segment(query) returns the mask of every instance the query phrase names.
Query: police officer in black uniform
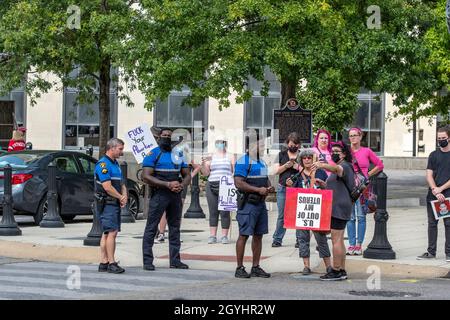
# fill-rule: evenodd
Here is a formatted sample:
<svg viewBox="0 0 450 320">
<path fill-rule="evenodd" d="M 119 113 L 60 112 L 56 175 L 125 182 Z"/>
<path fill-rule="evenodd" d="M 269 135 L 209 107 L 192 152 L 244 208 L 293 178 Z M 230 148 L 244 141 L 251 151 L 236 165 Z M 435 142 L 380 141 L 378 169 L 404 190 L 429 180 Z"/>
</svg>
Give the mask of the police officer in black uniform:
<svg viewBox="0 0 450 320">
<path fill-rule="evenodd" d="M 159 147 L 155 148 L 144 158 L 143 165 L 143 180 L 150 185 L 152 189 L 146 226 L 143 239 L 143 264 L 144 270 L 155 270 L 153 263 L 154 258 L 152 249 L 157 230 L 158 224 L 164 212 L 166 212 L 167 220 L 169 227 L 169 244 L 170 268 L 188 269 L 187 265 L 181 262 L 180 257 L 180 230 L 182 211 L 182 201 L 181 196 L 182 192 L 190 183 L 191 179 L 188 165 L 183 158 L 183 154 L 172 150 L 172 141 L 171 143 L 172 129 L 164 128 L 160 130 Z"/>
<path fill-rule="evenodd" d="M 117 234 L 120 230 L 120 218 L 121 208 L 127 204 L 127 188 L 117 159 L 123 155 L 124 143 L 121 139 L 113 138 L 107 142 L 106 153 L 96 164 L 94 177 L 95 181 L 95 195 L 97 210 L 102 228 L 103 233 L 100 244 L 101 256 L 101 262 L 99 266 L 99 272 L 120 273 L 126 271 L 118 265 L 114 258 Z"/>
</svg>

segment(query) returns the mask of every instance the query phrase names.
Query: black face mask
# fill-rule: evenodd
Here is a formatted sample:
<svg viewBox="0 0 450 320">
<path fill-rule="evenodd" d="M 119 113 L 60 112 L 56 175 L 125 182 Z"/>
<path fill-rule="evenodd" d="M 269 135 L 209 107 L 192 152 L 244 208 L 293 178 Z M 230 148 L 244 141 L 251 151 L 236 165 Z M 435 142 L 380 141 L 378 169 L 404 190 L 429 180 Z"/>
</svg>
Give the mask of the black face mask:
<svg viewBox="0 0 450 320">
<path fill-rule="evenodd" d="M 448 139 L 444 140 L 440 140 L 438 143 L 441 148 L 443 148 L 447 147 L 449 143 L 448 140 Z"/>
<path fill-rule="evenodd" d="M 159 146 L 165 151 L 166 151 L 170 152 L 172 149 L 171 142 L 171 138 L 167 137 L 161 137 L 159 140 Z"/>
<path fill-rule="evenodd" d="M 298 147 L 294 146 L 292 146 L 287 149 L 292 153 L 296 153 L 298 151 Z"/>
<path fill-rule="evenodd" d="M 338 154 L 332 154 L 331 157 L 333 161 L 333 162 L 338 163 L 340 160 L 340 155 Z"/>
</svg>

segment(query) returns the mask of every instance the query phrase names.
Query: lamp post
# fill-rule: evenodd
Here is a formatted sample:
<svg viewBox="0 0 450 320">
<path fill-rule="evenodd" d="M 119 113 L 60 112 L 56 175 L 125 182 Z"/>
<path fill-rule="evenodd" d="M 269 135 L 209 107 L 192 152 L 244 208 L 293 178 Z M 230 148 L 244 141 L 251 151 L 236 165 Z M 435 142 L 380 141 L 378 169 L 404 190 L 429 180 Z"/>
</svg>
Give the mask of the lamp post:
<svg viewBox="0 0 450 320">
<path fill-rule="evenodd" d="M 200 205 L 199 196 L 200 191 L 199 184 L 199 179 L 198 174 L 192 179 L 191 192 L 191 201 L 190 206 L 184 215 L 184 218 L 206 218 L 206 217 Z"/>
</svg>

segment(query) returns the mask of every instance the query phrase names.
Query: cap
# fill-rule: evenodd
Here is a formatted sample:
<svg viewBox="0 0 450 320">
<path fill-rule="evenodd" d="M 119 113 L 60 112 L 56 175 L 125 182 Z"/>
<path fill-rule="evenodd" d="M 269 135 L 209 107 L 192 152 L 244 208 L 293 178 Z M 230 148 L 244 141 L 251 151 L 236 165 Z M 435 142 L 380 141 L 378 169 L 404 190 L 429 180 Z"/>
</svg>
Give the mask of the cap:
<svg viewBox="0 0 450 320">
<path fill-rule="evenodd" d="M 26 132 L 26 128 L 24 127 L 19 127 L 17 130 L 21 132 Z"/>
</svg>

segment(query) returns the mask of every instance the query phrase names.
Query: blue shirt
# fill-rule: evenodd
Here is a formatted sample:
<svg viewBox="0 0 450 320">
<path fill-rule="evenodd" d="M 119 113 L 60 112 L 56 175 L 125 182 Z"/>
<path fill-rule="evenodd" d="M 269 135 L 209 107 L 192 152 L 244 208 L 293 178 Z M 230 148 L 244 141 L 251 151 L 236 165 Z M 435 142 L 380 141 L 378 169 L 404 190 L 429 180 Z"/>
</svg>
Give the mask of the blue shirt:
<svg viewBox="0 0 450 320">
<path fill-rule="evenodd" d="M 240 177 L 247 178 L 247 183 L 252 186 L 257 187 L 266 187 L 269 185 L 268 176 L 268 168 L 266 164 L 262 159 L 258 160 L 252 159 L 246 154 L 237 160 L 235 166 L 234 177 Z M 249 172 L 249 166 L 251 160 L 251 167 Z"/>
<path fill-rule="evenodd" d="M 159 179 L 163 181 L 179 181 L 180 177 L 181 169 L 188 167 L 182 152 L 178 150 L 174 150 L 171 152 L 164 151 L 158 147 L 149 152 L 144 158 L 142 166 L 147 167 L 154 168 L 154 176 Z"/>
<path fill-rule="evenodd" d="M 123 179 L 122 174 L 119 163 L 115 160 L 112 159 L 105 155 L 96 163 L 94 176 L 95 182 L 95 191 L 98 192 L 106 193 L 103 188 L 102 183 L 107 181 L 111 181 L 112 186 L 121 194 L 121 187 L 123 183 Z"/>
</svg>

